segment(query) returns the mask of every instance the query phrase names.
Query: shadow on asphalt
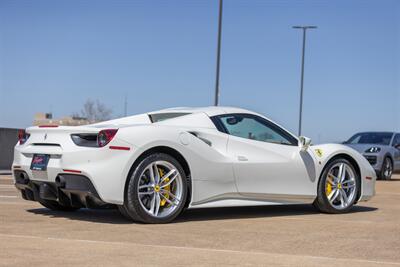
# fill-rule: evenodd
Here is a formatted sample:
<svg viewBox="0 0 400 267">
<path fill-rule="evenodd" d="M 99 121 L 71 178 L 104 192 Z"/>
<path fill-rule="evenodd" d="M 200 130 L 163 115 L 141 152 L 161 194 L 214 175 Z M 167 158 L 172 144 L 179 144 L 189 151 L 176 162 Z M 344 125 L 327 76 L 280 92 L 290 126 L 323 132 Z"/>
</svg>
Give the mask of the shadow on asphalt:
<svg viewBox="0 0 400 267">
<path fill-rule="evenodd" d="M 82 209 L 75 211 L 69 212 L 59 211 L 55 211 L 45 208 L 39 208 L 37 209 L 28 209 L 27 211 L 34 214 L 39 215 L 46 216 L 52 218 L 66 218 L 72 220 L 92 222 L 110 224 L 130 224 L 131 222 L 125 218 L 120 214 L 118 210 L 114 209 L 103 210 L 89 209 Z"/>
<path fill-rule="evenodd" d="M 213 220 L 237 219 L 256 218 L 266 217 L 264 218 L 304 215 L 312 215 L 321 214 L 312 205 L 300 204 L 295 205 L 277 205 L 265 206 L 243 207 L 216 208 L 202 209 L 188 210 L 183 214 L 177 218 L 176 222 L 194 221 Z M 355 206 L 349 213 L 369 212 L 377 210 L 377 208 L 361 206 Z"/>
<path fill-rule="evenodd" d="M 302 215 L 314 215 L 320 213 L 311 205 L 298 204 L 300 205 L 281 205 L 267 206 L 245 207 L 214 208 L 210 208 L 187 210 L 172 223 L 182 223 L 192 221 L 209 221 L 216 220 L 258 218 L 263 218 L 280 217 Z M 29 209 L 28 212 L 38 215 L 59 218 L 66 218 L 71 220 L 75 220 L 92 222 L 110 224 L 128 224 L 133 223 L 121 216 L 117 210 L 101 210 L 83 209 L 73 212 L 62 212 L 54 211 L 44 208 L 38 209 Z M 349 213 L 371 212 L 377 210 L 377 208 L 361 206 L 355 206 Z"/>
</svg>

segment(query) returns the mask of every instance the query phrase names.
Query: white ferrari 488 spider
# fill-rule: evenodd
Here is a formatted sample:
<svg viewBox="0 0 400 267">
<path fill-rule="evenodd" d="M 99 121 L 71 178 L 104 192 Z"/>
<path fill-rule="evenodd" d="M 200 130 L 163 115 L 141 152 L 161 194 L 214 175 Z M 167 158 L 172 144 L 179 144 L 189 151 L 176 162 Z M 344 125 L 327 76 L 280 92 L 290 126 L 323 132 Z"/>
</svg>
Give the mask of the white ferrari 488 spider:
<svg viewBox="0 0 400 267">
<path fill-rule="evenodd" d="M 35 201 L 52 210 L 74 211 L 80 208 L 108 208 L 117 207 L 123 215 L 132 220 L 147 223 L 164 223 L 172 221 L 186 208 L 222 207 L 306 203 L 311 203 L 322 212 L 341 213 L 349 211 L 356 202 L 368 200 L 375 194 L 376 173 L 363 156 L 351 148 L 339 144 L 311 145 L 310 140 L 304 137 L 297 137 L 262 115 L 246 110 L 227 107 L 207 107 L 203 108 L 175 108 L 127 117 L 86 126 L 63 126 L 43 125 L 29 128 L 21 133 L 15 151 L 13 170 L 15 185 L 20 191 L 24 199 Z"/>
</svg>

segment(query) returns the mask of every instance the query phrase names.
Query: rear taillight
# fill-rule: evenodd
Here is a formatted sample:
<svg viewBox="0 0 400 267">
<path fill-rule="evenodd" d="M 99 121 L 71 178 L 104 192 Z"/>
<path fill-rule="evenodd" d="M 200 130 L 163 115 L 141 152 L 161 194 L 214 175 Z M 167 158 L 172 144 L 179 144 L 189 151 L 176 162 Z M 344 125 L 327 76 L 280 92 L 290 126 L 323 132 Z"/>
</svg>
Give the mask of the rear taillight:
<svg viewBox="0 0 400 267">
<path fill-rule="evenodd" d="M 99 147 L 103 147 L 107 145 L 114 137 L 116 134 L 118 130 L 119 129 L 107 129 L 105 130 L 101 130 L 98 134 L 97 138 L 97 142 Z"/>
<path fill-rule="evenodd" d="M 19 130 L 18 132 L 18 136 L 19 144 L 22 145 L 27 141 L 30 136 L 30 134 L 26 133 L 25 130 Z"/>
</svg>

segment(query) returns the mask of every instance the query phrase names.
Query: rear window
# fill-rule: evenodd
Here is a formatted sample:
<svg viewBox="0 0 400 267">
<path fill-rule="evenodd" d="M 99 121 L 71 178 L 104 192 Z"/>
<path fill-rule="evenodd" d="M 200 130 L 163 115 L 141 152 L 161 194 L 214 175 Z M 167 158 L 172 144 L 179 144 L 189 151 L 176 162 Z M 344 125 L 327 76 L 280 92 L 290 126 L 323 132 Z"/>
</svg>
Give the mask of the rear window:
<svg viewBox="0 0 400 267">
<path fill-rule="evenodd" d="M 186 115 L 191 114 L 189 113 L 182 113 L 176 112 L 174 113 L 166 113 L 150 114 L 149 116 L 152 123 L 154 123 L 162 121 L 169 119 L 175 118 Z"/>
</svg>

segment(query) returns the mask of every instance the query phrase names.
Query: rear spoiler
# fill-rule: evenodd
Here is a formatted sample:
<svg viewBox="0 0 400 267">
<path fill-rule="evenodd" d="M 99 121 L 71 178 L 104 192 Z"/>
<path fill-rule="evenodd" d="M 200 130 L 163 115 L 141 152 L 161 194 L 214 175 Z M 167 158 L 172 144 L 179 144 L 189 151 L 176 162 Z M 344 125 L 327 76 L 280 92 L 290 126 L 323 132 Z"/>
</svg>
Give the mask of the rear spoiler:
<svg viewBox="0 0 400 267">
<path fill-rule="evenodd" d="M 31 134 L 36 133 L 57 132 L 62 133 L 97 133 L 101 130 L 103 129 L 99 128 L 84 126 L 64 126 L 44 125 L 39 125 L 41 126 L 36 126 L 30 127 L 26 129 L 26 132 Z"/>
</svg>

